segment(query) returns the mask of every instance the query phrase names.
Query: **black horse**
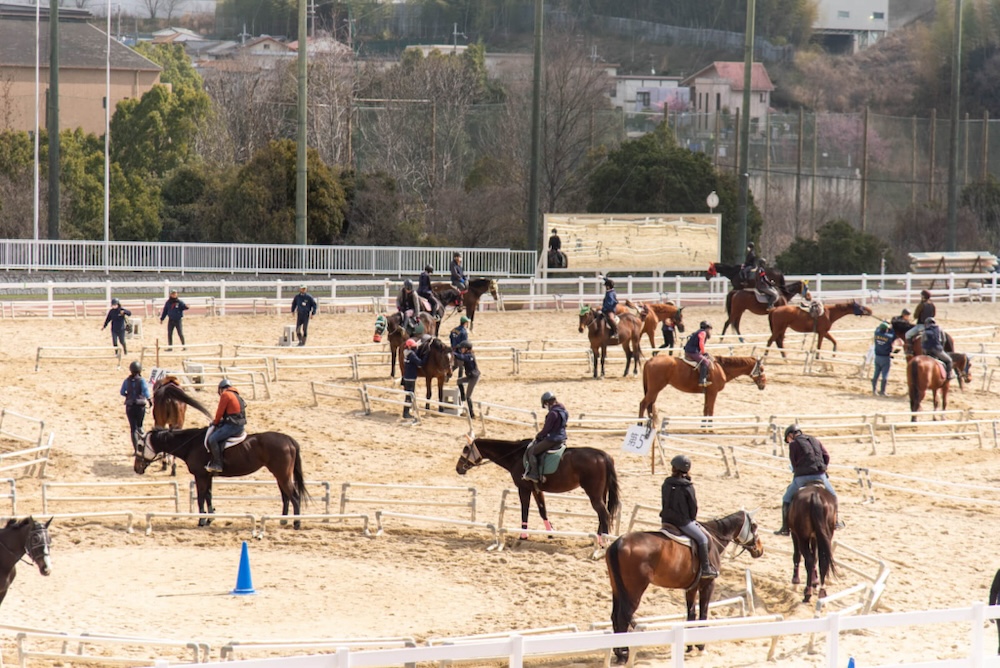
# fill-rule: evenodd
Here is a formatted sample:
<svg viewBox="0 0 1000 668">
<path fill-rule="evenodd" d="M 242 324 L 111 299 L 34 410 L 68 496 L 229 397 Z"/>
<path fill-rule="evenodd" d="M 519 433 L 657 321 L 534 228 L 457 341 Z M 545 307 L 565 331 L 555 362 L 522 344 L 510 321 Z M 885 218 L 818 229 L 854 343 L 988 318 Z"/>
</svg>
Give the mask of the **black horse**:
<svg viewBox="0 0 1000 668">
<path fill-rule="evenodd" d="M 301 503 L 310 499 L 305 487 L 299 444 L 291 437 L 279 432 L 263 432 L 249 435 L 243 443 L 225 449 L 223 460 L 223 477 L 245 476 L 265 467 L 274 475 L 282 496 L 282 515 L 287 515 L 290 501 L 295 515 L 299 515 Z M 142 440 L 142 449 L 136 449 L 134 460 L 134 473 L 143 474 L 150 463 L 167 454 L 183 459 L 195 479 L 200 514 L 216 512 L 212 502 L 212 474 L 204 469 L 211 459 L 204 442 L 208 428 L 169 431 L 155 430 L 147 433 Z M 199 518 L 199 527 L 211 524 L 211 517 Z M 300 529 L 300 522 L 296 519 L 294 529 Z"/>
<path fill-rule="evenodd" d="M 529 481 L 522 480 L 524 453 L 531 440 L 509 441 L 477 438 L 464 447 L 456 466 L 457 473 L 463 475 L 472 468 L 490 460 L 509 471 L 520 496 L 522 528 L 527 530 L 530 499 L 533 494 L 547 531 L 553 529 L 547 517 L 543 492 L 562 493 L 582 486 L 599 518 L 598 535 L 604 535 L 610 532 L 611 518 L 617 513 L 620 506 L 619 486 L 613 458 L 602 450 L 587 447 L 579 448 L 567 448 L 555 472 L 546 476 L 545 481 L 537 484 Z"/>
<path fill-rule="evenodd" d="M 893 318 L 890 323 L 894 336 L 894 340 L 901 340 L 904 344 L 904 352 L 908 358 L 912 356 L 922 354 L 920 336 L 915 336 L 908 342 L 905 337 L 906 333 L 916 326 L 914 323 L 908 322 L 899 318 Z M 950 334 L 943 332 L 944 344 L 944 349 L 946 353 L 954 353 L 954 341 Z"/>
<path fill-rule="evenodd" d="M 718 262 L 710 264 L 708 269 L 705 274 L 706 281 L 719 276 L 724 276 L 730 280 L 734 290 L 755 287 L 755 281 L 745 281 L 741 275 L 742 264 L 729 264 Z M 780 292 L 785 293 L 785 278 L 781 270 L 772 268 L 766 268 L 766 275 L 773 282 Z M 786 294 L 787 299 L 791 297 Z M 797 293 L 797 290 L 791 294 Z"/>
<path fill-rule="evenodd" d="M 1000 570 L 998 570 L 993 580 L 990 591 L 989 598 L 989 605 L 993 606 L 996 605 L 1000 605 Z M 998 642 L 1000 642 L 1000 622 L 997 622 L 998 634 Z M 1000 645 L 998 645 L 998 655 L 1000 655 Z"/>
<path fill-rule="evenodd" d="M 51 574 L 50 551 L 50 540 L 47 527 L 51 524 L 51 519 L 44 524 L 29 517 L 22 520 L 10 519 L 4 528 L 0 530 L 0 562 L 0 604 L 3 601 L 16 575 L 16 565 L 26 553 L 38 568 L 41 575 L 47 576 Z"/>
</svg>

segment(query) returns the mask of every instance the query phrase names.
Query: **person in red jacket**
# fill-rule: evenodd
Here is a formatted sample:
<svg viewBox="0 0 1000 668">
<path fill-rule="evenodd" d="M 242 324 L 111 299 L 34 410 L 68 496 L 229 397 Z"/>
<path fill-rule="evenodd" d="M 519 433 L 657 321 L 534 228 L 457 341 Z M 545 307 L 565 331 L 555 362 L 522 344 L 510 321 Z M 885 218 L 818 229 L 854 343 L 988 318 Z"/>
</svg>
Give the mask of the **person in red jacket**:
<svg viewBox="0 0 1000 668">
<path fill-rule="evenodd" d="M 207 472 L 218 473 L 223 473 L 223 453 L 225 441 L 243 432 L 246 424 L 246 417 L 245 413 L 246 405 L 235 388 L 231 384 L 229 380 L 224 379 L 217 385 L 220 398 L 215 418 L 213 424 L 215 428 L 208 437 L 209 447 L 212 460 L 205 468 Z"/>
<path fill-rule="evenodd" d="M 708 379 L 711 362 L 711 357 L 706 353 L 705 344 L 711 335 L 712 325 L 706 321 L 702 321 L 698 330 L 690 335 L 684 347 L 685 358 L 694 362 L 698 362 L 699 378 L 699 387 L 704 388 L 712 384 Z"/>
</svg>

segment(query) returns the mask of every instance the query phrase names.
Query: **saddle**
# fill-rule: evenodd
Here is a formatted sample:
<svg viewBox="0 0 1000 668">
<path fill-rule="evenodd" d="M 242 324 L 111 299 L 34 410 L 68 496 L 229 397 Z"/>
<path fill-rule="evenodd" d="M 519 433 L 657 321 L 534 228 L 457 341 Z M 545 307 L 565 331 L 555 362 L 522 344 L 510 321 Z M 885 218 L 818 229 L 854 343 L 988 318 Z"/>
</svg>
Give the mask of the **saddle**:
<svg viewBox="0 0 1000 668">
<path fill-rule="evenodd" d="M 688 547 L 691 551 L 692 562 L 695 566 L 695 571 L 698 572 L 700 564 L 698 557 L 697 545 L 689 538 L 682 533 L 675 525 L 668 523 L 663 523 L 659 531 L 651 532 L 674 541 L 681 545 Z M 710 564 L 718 571 L 721 571 L 721 552 L 717 541 L 702 527 L 709 539 L 708 551 Z"/>
<path fill-rule="evenodd" d="M 799 308 L 807 313 L 814 318 L 818 318 L 822 316 L 825 311 L 825 309 L 823 305 L 814 301 L 812 302 L 805 302 L 799 303 Z"/>
<path fill-rule="evenodd" d="M 245 428 L 241 433 L 226 440 L 223 444 L 223 450 L 230 448 L 241 443 L 247 439 L 248 435 Z M 214 431 L 215 427 L 210 425 L 206 433 L 204 444 L 207 451 L 208 449 L 208 436 Z"/>
<path fill-rule="evenodd" d="M 564 441 L 559 447 L 546 451 L 543 456 L 542 463 L 539 473 L 543 476 L 555 473 L 566 450 L 566 445 Z M 528 455 L 526 450 L 522 460 L 526 471 L 528 468 Z"/>
<path fill-rule="evenodd" d="M 754 295 L 758 303 L 767 304 L 769 301 L 769 297 L 767 293 L 762 292 L 755 286 L 753 290 Z"/>
</svg>

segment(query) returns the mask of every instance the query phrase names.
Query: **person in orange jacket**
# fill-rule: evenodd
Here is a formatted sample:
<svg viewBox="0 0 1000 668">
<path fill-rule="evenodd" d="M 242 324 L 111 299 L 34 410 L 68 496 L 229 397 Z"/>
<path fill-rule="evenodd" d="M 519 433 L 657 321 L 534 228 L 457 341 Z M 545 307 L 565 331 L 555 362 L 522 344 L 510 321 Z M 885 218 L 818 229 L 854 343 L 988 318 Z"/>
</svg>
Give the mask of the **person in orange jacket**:
<svg viewBox="0 0 1000 668">
<path fill-rule="evenodd" d="M 242 433 L 246 424 L 246 405 L 244 401 L 228 379 L 224 379 L 217 385 L 220 398 L 217 410 L 213 424 L 215 428 L 208 437 L 209 449 L 213 460 L 205 467 L 207 471 L 213 473 L 223 473 L 223 456 L 224 444 L 226 440 Z"/>
</svg>

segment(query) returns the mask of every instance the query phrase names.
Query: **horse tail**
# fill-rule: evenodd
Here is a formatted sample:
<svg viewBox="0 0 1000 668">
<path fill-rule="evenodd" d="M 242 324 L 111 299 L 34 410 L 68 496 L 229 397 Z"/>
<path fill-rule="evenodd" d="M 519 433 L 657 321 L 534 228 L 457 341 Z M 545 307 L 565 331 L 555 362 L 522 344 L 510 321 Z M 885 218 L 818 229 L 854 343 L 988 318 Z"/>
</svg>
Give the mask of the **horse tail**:
<svg viewBox="0 0 1000 668">
<path fill-rule="evenodd" d="M 301 448 L 297 441 L 293 438 L 289 437 L 294 448 L 295 456 L 293 470 L 293 478 L 294 488 L 300 500 L 303 504 L 307 503 L 311 500 L 311 496 L 306 488 L 302 465 L 301 452 Z"/>
<path fill-rule="evenodd" d="M 810 505 L 810 515 L 816 538 L 818 557 L 819 561 L 820 573 L 827 572 L 834 575 L 838 575 L 833 558 L 833 533 L 828 519 L 823 497 L 818 493 L 814 493 Z"/>
<path fill-rule="evenodd" d="M 915 412 L 919 410 L 919 372 L 917 359 L 913 358 L 908 363 L 907 371 L 909 384 L 909 392 L 910 408 L 911 412 Z"/>
<path fill-rule="evenodd" d="M 606 497 L 605 499 L 607 510 L 613 521 L 614 517 L 620 509 L 620 491 L 618 479 L 613 458 L 605 453 L 606 477 Z"/>
<path fill-rule="evenodd" d="M 622 538 L 618 538 L 608 549 L 605 556 L 605 560 L 612 580 L 612 590 L 613 600 L 612 621 L 615 633 L 622 633 L 627 632 L 631 624 L 634 611 L 622 576 L 619 560 L 619 555 Z"/>
<path fill-rule="evenodd" d="M 159 387 L 154 394 L 154 401 L 175 401 L 189 405 L 193 407 L 211 419 L 214 417 L 211 412 L 196 399 L 183 390 L 180 386 L 172 384 L 166 384 Z"/>
</svg>

